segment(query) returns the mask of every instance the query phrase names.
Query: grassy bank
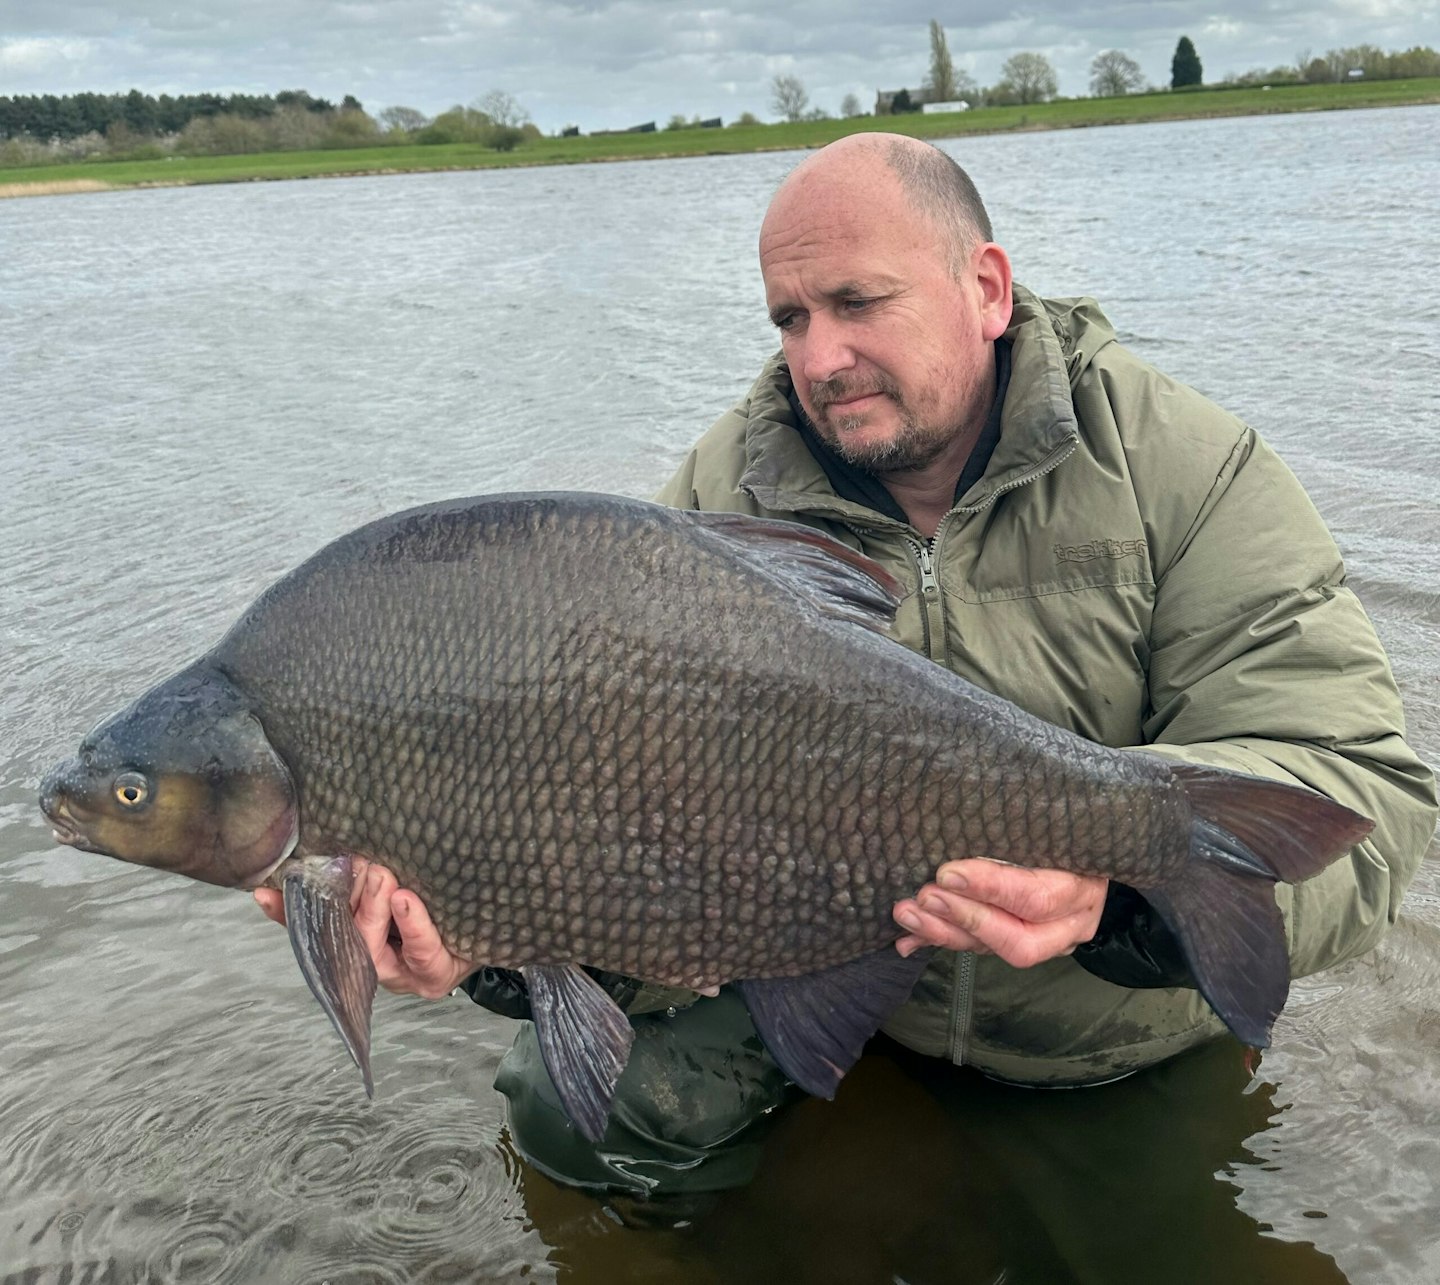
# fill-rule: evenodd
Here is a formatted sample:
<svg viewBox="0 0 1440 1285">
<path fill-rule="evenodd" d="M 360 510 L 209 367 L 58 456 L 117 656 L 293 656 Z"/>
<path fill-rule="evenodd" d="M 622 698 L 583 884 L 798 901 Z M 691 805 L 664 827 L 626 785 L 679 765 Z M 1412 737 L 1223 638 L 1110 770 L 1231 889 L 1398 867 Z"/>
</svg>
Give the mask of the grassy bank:
<svg viewBox="0 0 1440 1285">
<path fill-rule="evenodd" d="M 0 171 L 0 197 L 155 186 L 398 173 L 740 153 L 817 147 L 855 131 L 882 129 L 928 138 L 1216 117 L 1440 103 L 1440 77 L 1352 84 L 1296 85 L 1135 95 L 1105 99 L 1076 99 L 1019 107 L 996 107 L 945 115 L 910 115 L 710 129 L 695 129 L 534 140 L 511 153 L 496 153 L 471 145 L 430 146 L 396 145 L 360 149 L 206 157 L 175 157 L 138 161 L 82 161 Z"/>
</svg>

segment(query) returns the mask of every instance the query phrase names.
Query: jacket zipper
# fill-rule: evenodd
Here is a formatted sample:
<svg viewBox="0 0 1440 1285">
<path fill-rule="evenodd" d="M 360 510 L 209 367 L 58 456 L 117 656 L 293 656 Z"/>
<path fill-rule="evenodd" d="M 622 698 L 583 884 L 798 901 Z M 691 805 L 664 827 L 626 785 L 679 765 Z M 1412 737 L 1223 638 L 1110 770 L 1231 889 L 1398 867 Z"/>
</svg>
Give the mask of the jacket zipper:
<svg viewBox="0 0 1440 1285">
<path fill-rule="evenodd" d="M 1072 439 L 1035 468 L 993 491 L 982 504 L 964 508 L 957 506 L 943 516 L 933 537 L 928 541 L 906 535 L 905 540 L 915 554 L 919 570 L 926 655 L 938 663 L 945 665 L 943 597 L 935 569 L 940 539 L 951 517 L 958 512 L 970 515 L 981 512 L 1001 495 L 1050 473 L 1076 449 L 1078 442 Z M 973 1019 L 976 960 L 974 953 L 956 952 L 953 972 L 947 1054 L 954 1065 L 965 1065 Z M 863 534 L 847 516 L 836 514 L 835 518 L 863 539 Z M 753 497 L 751 488 L 742 488 Z"/>
<path fill-rule="evenodd" d="M 927 657 L 939 663 L 944 664 L 944 636 L 943 603 L 938 580 L 935 570 L 934 556 L 940 531 L 944 524 L 943 518 L 941 528 L 937 528 L 936 535 L 928 542 L 907 535 L 906 540 L 916 557 L 919 566 L 925 648 Z"/>
<path fill-rule="evenodd" d="M 956 512 L 979 513 L 1003 494 L 1053 471 L 1076 447 L 1073 441 L 1034 470 L 995 490 L 982 505 L 964 509 L 957 507 L 946 513 L 929 542 L 907 537 L 919 565 L 926 652 L 929 658 L 941 664 L 946 665 L 943 598 L 935 568 L 941 538 L 950 519 Z M 947 1055 L 954 1065 L 966 1065 L 973 1018 L 976 966 L 976 956 L 969 952 L 957 952 L 954 956 Z"/>
<path fill-rule="evenodd" d="M 951 514 L 958 510 L 952 510 L 943 517 L 929 541 L 906 537 L 919 566 L 926 655 L 935 662 L 945 665 L 944 603 L 935 567 L 941 537 Z M 947 1036 L 947 1056 L 955 1065 L 964 1065 L 968 1054 L 968 1037 L 973 1008 L 975 956 L 966 952 L 957 952 L 954 957 L 951 992 L 950 1018 Z"/>
</svg>

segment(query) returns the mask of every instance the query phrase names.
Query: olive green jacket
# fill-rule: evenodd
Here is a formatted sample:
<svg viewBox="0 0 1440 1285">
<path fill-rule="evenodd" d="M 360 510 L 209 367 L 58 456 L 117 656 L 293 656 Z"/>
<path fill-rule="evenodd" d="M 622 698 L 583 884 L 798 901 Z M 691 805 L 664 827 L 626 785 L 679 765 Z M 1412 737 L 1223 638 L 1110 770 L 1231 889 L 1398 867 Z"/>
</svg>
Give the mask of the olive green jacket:
<svg viewBox="0 0 1440 1285">
<path fill-rule="evenodd" d="M 1128 353 L 1092 299 L 1042 301 L 1018 286 L 1011 328 L 1012 370 L 998 443 L 983 476 L 943 520 L 930 552 L 916 529 L 837 496 L 793 424 L 788 370 L 778 355 L 768 363 L 745 399 L 710 428 L 657 498 L 676 507 L 740 512 L 810 523 L 877 560 L 906 586 L 894 633 L 899 641 L 1043 718 L 1110 747 L 1144 746 L 1170 756 L 1303 783 L 1377 820 L 1372 837 L 1316 878 L 1278 893 L 1286 917 L 1293 975 L 1310 974 L 1370 949 L 1394 919 L 1433 830 L 1436 813 L 1433 778 L 1405 742 L 1402 709 L 1383 649 L 1346 579 L 1339 552 L 1306 494 L 1279 458 L 1245 424 Z M 1066 957 L 1023 971 L 992 957 L 943 952 L 884 1030 L 911 1048 L 1021 1082 L 1098 1082 L 1158 1061 L 1224 1030 L 1196 990 L 1129 990 L 1094 976 Z M 929 797 L 897 805 L 944 808 L 947 800 Z"/>
</svg>

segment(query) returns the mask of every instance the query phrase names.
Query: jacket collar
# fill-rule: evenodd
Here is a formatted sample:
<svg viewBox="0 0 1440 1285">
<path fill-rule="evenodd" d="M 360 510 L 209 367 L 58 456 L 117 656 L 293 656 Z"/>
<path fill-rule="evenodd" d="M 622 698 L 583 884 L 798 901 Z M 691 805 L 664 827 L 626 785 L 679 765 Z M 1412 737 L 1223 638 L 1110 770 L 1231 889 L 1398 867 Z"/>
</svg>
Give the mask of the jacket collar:
<svg viewBox="0 0 1440 1285">
<path fill-rule="evenodd" d="M 961 499 L 956 508 L 969 512 L 986 507 L 996 496 L 1057 465 L 1078 444 L 1078 429 L 1070 389 L 1095 351 L 1113 338 L 1113 330 L 1090 301 L 1047 303 L 1019 285 L 1014 288 L 1014 312 L 1006 337 L 1012 341 L 1012 374 L 1002 413 L 1001 437 L 981 478 Z M 869 528 L 900 528 L 900 524 L 858 503 L 838 497 L 798 431 L 789 403 L 792 381 L 782 356 L 777 354 L 765 365 L 749 396 L 745 467 L 739 486 L 767 510 L 820 517 Z"/>
</svg>

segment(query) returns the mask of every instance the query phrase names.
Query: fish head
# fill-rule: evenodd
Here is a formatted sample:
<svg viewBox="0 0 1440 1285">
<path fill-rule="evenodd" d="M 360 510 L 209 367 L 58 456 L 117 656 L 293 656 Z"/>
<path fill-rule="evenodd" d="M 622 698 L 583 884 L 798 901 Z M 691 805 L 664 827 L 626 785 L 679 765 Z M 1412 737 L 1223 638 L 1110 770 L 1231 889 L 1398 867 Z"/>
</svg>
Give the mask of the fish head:
<svg viewBox="0 0 1440 1285">
<path fill-rule="evenodd" d="M 298 837 L 298 802 L 291 774 L 242 694 L 217 670 L 193 667 L 151 690 L 129 707 L 101 722 L 83 741 L 77 754 L 57 765 L 42 781 L 40 805 L 59 843 L 229 887 L 255 888 L 292 852 Z"/>
</svg>

